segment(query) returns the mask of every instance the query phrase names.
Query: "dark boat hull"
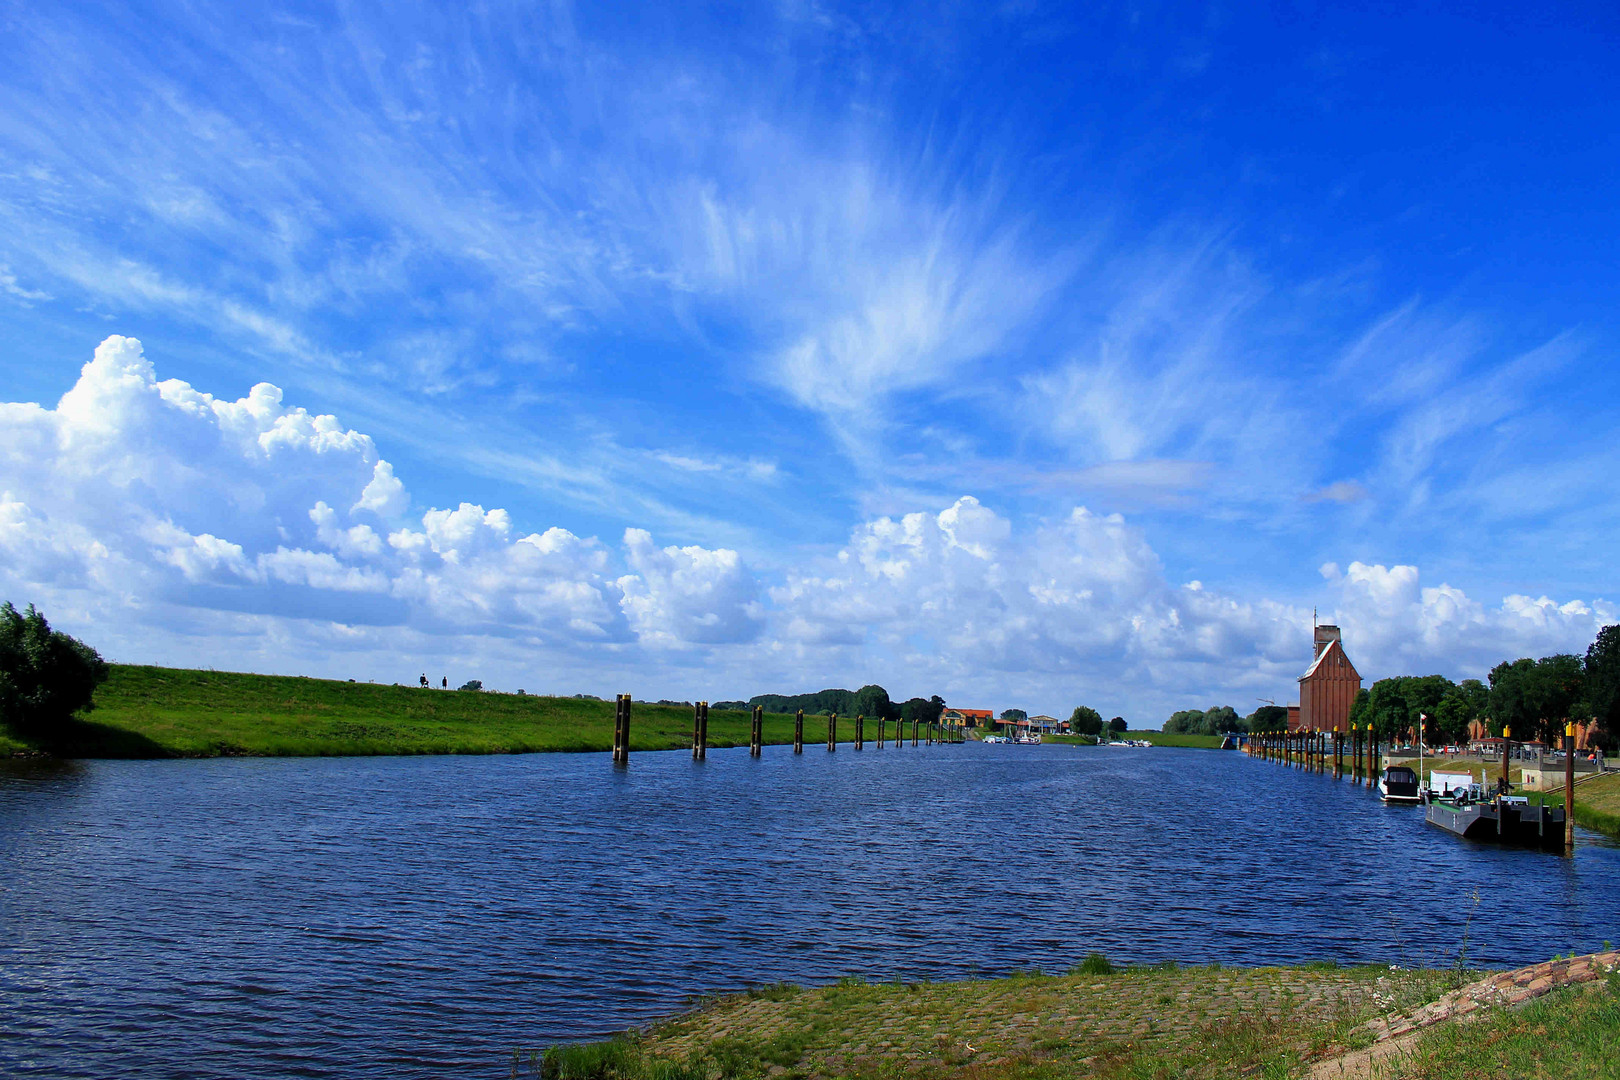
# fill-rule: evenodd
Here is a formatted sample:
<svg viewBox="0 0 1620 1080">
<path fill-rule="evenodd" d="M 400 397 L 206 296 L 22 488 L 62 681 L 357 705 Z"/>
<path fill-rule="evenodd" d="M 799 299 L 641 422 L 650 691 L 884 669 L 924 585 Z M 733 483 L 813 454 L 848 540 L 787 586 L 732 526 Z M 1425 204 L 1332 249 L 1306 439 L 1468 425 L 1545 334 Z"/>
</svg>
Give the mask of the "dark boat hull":
<svg viewBox="0 0 1620 1080">
<path fill-rule="evenodd" d="M 1467 839 L 1543 848 L 1549 850 L 1563 850 L 1565 835 L 1563 808 L 1555 806 L 1531 806 L 1518 804 L 1468 803 L 1458 805 L 1448 801 L 1435 801 L 1426 806 L 1426 821 Z"/>
</svg>

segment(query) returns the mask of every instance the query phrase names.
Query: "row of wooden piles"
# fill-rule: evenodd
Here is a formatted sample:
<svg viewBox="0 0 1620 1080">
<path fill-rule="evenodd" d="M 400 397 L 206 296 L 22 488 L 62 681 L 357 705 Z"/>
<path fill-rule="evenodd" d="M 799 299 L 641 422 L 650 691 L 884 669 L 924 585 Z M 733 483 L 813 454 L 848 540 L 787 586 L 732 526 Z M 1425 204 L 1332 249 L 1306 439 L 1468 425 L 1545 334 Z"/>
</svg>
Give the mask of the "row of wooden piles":
<svg viewBox="0 0 1620 1080">
<path fill-rule="evenodd" d="M 914 720 L 910 721 L 910 745 L 959 744 L 964 741 L 964 731 L 956 722 Z M 612 758 L 615 763 L 628 762 L 632 707 L 632 695 L 622 694 L 616 698 Z M 692 738 L 692 755 L 694 760 L 707 760 L 709 703 L 699 701 L 694 707 Z M 751 713 L 750 756 L 761 756 L 764 743 L 764 710 L 756 704 Z M 795 713 L 793 748 L 795 754 L 803 754 L 805 742 L 805 712 L 801 709 Z M 826 750 L 835 753 L 838 743 L 838 717 L 836 713 L 826 716 Z M 857 714 L 853 722 L 853 746 L 857 751 L 866 747 L 866 717 Z M 878 717 L 875 745 L 883 749 L 888 743 L 887 719 Z M 907 720 L 895 720 L 893 746 L 898 747 L 905 745 Z"/>
<path fill-rule="evenodd" d="M 1379 774 L 1380 744 L 1370 731 L 1363 731 L 1353 726 L 1351 732 L 1306 730 L 1251 734 L 1244 749 L 1252 756 L 1324 774 L 1330 771 L 1336 779 L 1349 776 L 1354 783 L 1372 783 Z"/>
</svg>

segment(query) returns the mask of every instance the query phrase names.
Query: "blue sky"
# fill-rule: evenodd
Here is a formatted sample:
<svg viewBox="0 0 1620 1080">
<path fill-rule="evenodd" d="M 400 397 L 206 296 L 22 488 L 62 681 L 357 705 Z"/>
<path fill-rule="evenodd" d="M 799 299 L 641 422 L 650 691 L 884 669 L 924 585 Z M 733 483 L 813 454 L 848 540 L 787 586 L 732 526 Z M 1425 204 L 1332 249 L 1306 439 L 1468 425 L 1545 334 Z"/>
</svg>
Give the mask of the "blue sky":
<svg viewBox="0 0 1620 1080">
<path fill-rule="evenodd" d="M 1620 19 L 1613 9 L 1142 5 L 1091 14 L 1027 4 L 942 7 L 445 5 L 6 6 L 0 25 L 0 402 L 5 595 L 38 601 L 116 658 L 407 680 L 436 665 L 500 686 L 717 698 L 878 680 L 894 691 L 1060 712 L 1083 700 L 1151 722 L 1170 708 L 1286 695 L 1308 656 L 1309 610 L 1339 619 L 1365 676 L 1434 670 L 1461 678 L 1509 655 L 1581 649 L 1615 610 L 1616 448 L 1616 61 Z"/>
</svg>

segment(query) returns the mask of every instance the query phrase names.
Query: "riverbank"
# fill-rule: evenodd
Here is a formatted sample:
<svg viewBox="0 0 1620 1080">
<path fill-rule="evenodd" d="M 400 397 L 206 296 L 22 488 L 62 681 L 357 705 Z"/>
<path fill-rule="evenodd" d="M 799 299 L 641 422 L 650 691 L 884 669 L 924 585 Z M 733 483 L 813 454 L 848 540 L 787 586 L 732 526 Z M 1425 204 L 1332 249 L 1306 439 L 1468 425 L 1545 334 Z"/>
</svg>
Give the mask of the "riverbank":
<svg viewBox="0 0 1620 1080">
<path fill-rule="evenodd" d="M 1291 968 L 1153 967 L 1111 971 L 1099 956 L 1065 976 L 1017 975 L 1006 979 L 923 984 L 870 984 L 851 980 L 813 990 L 779 985 L 711 1002 L 687 1014 L 605 1042 L 558 1048 L 548 1054 L 545 1076 L 562 1078 L 869 1077 L 969 1078 L 989 1080 L 1083 1076 L 1112 1080 L 1158 1075 L 1194 1078 L 1376 1076 L 1451 1080 L 1460 1073 L 1584 1079 L 1606 1076 L 1620 1044 L 1620 957 L 1609 953 L 1494 974 L 1315 965 Z"/>
<path fill-rule="evenodd" d="M 1574 818 L 1577 825 L 1620 839 L 1620 773 L 1609 773 L 1577 781 L 1574 788 L 1576 796 Z M 1532 800 L 1562 806 L 1564 801 L 1564 791 L 1562 785 L 1547 792 L 1531 794 Z"/>
<path fill-rule="evenodd" d="M 1208 749 L 1219 749 L 1223 741 L 1223 736 L 1171 733 L 1165 733 L 1157 731 L 1129 731 L 1114 736 L 1114 740 L 1137 740 L 1146 741 L 1161 747 Z M 1057 744 L 1082 745 L 1096 745 L 1095 740 L 1088 736 L 1068 735 L 1043 736 L 1043 740 Z"/>
<path fill-rule="evenodd" d="M 240 756 L 328 756 L 406 754 L 484 754 L 553 751 L 609 751 L 612 743 L 613 701 L 421 688 L 317 679 L 113 664 L 108 680 L 95 692 L 96 709 L 52 739 L 29 738 L 0 729 L 0 756 L 39 753 L 75 758 L 150 758 Z M 637 701 L 633 712 L 632 751 L 690 747 L 692 720 L 691 707 L 650 705 Z M 748 744 L 751 717 L 746 712 L 713 710 L 708 723 L 709 746 L 719 748 Z M 767 744 L 792 743 L 793 717 L 767 713 L 763 729 Z M 805 717 L 806 743 L 826 742 L 825 718 Z M 853 725 L 840 722 L 841 734 L 847 739 Z"/>
</svg>

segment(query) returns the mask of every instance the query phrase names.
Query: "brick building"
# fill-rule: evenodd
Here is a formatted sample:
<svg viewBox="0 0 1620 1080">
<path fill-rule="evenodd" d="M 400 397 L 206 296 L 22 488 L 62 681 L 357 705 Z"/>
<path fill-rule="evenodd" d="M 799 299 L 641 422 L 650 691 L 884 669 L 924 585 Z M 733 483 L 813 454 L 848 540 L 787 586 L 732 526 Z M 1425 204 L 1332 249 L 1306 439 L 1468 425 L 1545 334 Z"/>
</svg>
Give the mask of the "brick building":
<svg viewBox="0 0 1620 1080">
<path fill-rule="evenodd" d="M 1315 656 L 1311 665 L 1299 679 L 1299 706 L 1289 708 L 1288 723 L 1290 730 L 1338 731 L 1347 733 L 1349 712 L 1361 687 L 1361 677 L 1344 651 L 1339 627 L 1320 623 L 1314 629 Z"/>
</svg>

